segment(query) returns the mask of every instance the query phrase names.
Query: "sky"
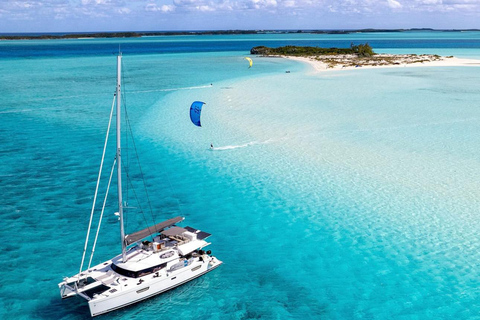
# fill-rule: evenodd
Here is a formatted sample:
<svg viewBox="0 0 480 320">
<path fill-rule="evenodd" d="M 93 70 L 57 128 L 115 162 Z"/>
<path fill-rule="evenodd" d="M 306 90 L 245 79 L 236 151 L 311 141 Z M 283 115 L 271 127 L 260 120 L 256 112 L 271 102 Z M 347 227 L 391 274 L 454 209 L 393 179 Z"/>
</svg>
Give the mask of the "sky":
<svg viewBox="0 0 480 320">
<path fill-rule="evenodd" d="M 0 33 L 61 32 L 141 31 L 217 30 L 328 29 L 355 29 L 372 28 L 383 29 L 414 28 L 463 29 L 480 28 L 480 0 L 0 0 Z"/>
</svg>

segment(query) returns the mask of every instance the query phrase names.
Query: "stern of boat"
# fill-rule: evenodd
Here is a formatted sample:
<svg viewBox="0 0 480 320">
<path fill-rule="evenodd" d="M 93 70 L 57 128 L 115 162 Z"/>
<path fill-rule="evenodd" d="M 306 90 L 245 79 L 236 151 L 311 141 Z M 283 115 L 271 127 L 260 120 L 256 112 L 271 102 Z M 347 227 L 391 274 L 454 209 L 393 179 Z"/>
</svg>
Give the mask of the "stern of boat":
<svg viewBox="0 0 480 320">
<path fill-rule="evenodd" d="M 64 299 L 69 298 L 75 296 L 79 296 L 83 298 L 88 301 L 92 299 L 94 294 L 107 290 L 109 287 L 104 285 L 101 281 L 98 281 L 91 277 L 80 278 L 77 276 L 68 278 L 64 278 L 64 281 L 58 284 L 60 292 L 61 298 Z"/>
<path fill-rule="evenodd" d="M 77 293 L 75 286 L 72 287 L 71 285 L 67 283 L 66 278 L 64 281 L 58 284 L 60 292 L 61 298 L 64 299 L 72 297 L 76 295 Z"/>
<path fill-rule="evenodd" d="M 222 264 L 224 262 L 218 259 L 214 256 L 210 256 L 209 262 L 208 263 L 207 270 L 214 269 Z"/>
</svg>

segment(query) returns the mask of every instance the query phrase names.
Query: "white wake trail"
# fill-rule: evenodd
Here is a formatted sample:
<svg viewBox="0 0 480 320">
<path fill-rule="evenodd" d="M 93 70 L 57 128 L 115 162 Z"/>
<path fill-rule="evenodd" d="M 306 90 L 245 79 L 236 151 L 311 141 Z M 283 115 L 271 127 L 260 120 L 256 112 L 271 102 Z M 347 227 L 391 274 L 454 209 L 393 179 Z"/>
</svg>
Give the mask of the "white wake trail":
<svg viewBox="0 0 480 320">
<path fill-rule="evenodd" d="M 211 151 L 221 151 L 230 150 L 248 147 L 250 146 L 266 144 L 271 143 L 275 141 L 274 139 L 267 139 L 269 140 L 261 141 L 254 141 L 239 145 L 229 145 L 225 146 L 217 147 L 210 148 Z"/>
</svg>

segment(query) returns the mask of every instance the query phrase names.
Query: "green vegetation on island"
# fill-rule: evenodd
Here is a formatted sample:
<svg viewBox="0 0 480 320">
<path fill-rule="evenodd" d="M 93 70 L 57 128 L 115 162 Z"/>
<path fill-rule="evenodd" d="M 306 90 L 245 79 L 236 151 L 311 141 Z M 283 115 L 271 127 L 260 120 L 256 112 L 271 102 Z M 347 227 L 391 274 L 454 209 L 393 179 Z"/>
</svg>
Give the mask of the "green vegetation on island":
<svg viewBox="0 0 480 320">
<path fill-rule="evenodd" d="M 353 54 L 359 57 L 369 57 L 375 55 L 372 48 L 368 43 L 358 45 L 354 45 L 353 42 L 349 48 L 324 48 L 320 47 L 300 46 L 286 46 L 275 48 L 271 48 L 264 46 L 258 46 L 251 49 L 251 54 L 259 54 L 267 56 L 272 55 L 297 56 L 302 57 L 308 57 L 326 55 L 349 55 Z"/>
<path fill-rule="evenodd" d="M 322 62 L 327 68 L 346 67 L 379 66 L 402 65 L 418 63 L 424 63 L 444 60 L 445 58 L 438 55 L 397 54 L 376 54 L 368 43 L 357 45 L 352 43 L 349 48 L 327 48 L 303 46 L 287 46 L 275 48 L 271 48 L 264 46 L 258 46 L 251 49 L 249 53 L 258 55 L 269 56 L 296 57 L 307 58 L 314 61 Z"/>
</svg>

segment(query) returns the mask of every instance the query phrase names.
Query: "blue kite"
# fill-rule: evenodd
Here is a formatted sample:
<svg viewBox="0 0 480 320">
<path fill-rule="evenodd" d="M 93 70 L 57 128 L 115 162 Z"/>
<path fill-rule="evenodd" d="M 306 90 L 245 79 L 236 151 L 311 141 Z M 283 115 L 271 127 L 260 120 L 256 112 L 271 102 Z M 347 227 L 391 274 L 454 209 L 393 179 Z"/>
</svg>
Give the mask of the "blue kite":
<svg viewBox="0 0 480 320">
<path fill-rule="evenodd" d="M 190 118 L 193 124 L 197 126 L 201 127 L 200 117 L 202 108 L 205 103 L 200 101 L 196 101 L 194 102 L 193 102 L 190 108 Z"/>
</svg>

